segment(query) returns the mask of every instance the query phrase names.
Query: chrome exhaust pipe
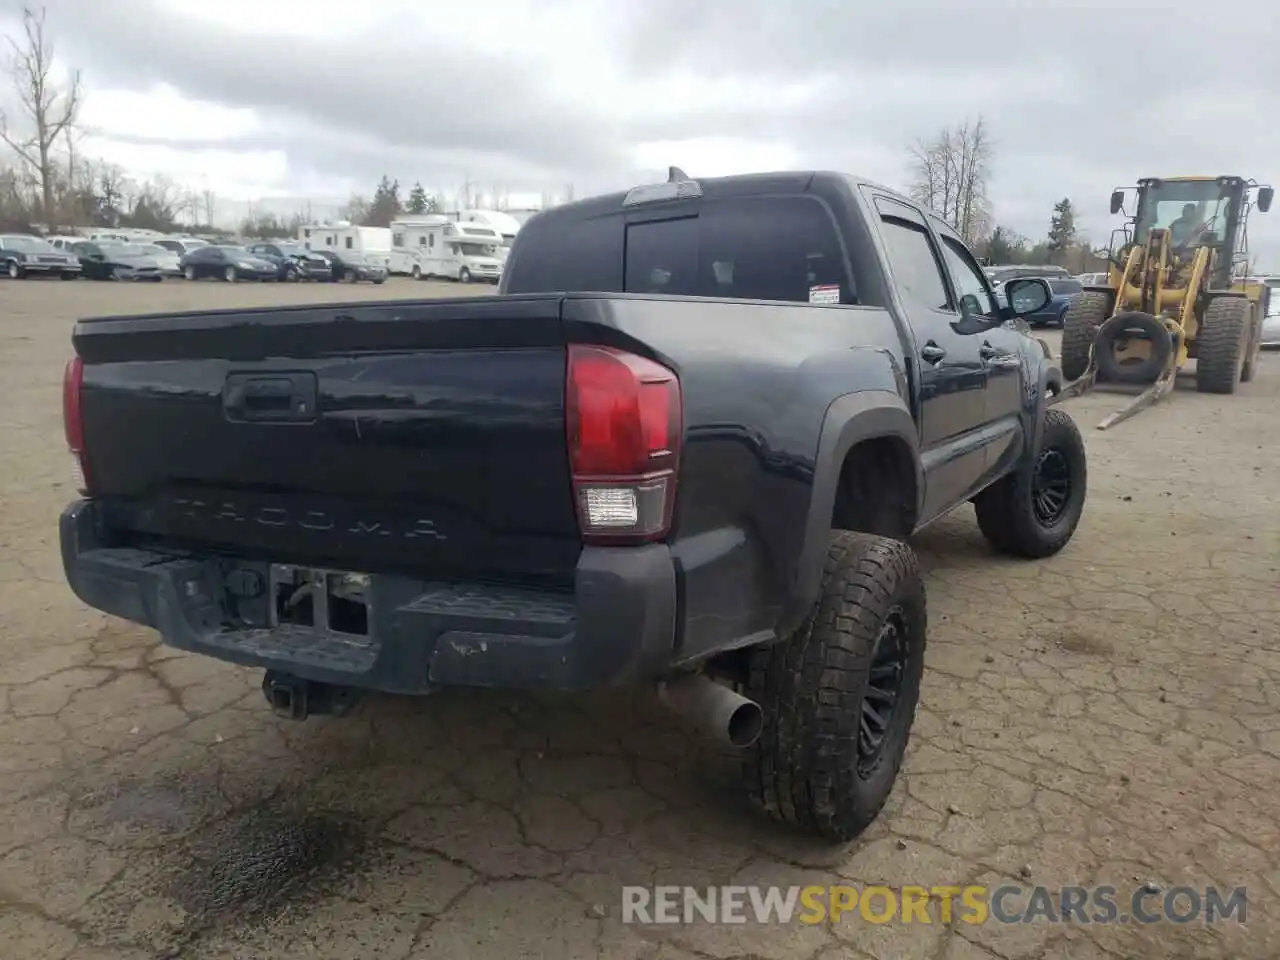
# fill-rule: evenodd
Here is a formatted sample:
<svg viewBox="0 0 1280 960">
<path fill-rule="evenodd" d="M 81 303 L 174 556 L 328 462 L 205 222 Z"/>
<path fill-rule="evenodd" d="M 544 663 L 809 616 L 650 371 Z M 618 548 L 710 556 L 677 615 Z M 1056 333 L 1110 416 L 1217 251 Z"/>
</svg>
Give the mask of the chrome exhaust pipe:
<svg viewBox="0 0 1280 960">
<path fill-rule="evenodd" d="M 658 684 L 658 696 L 661 701 L 703 733 L 735 747 L 748 747 L 759 738 L 763 725 L 763 711 L 757 703 L 714 681 L 701 674 L 689 674 Z"/>
</svg>

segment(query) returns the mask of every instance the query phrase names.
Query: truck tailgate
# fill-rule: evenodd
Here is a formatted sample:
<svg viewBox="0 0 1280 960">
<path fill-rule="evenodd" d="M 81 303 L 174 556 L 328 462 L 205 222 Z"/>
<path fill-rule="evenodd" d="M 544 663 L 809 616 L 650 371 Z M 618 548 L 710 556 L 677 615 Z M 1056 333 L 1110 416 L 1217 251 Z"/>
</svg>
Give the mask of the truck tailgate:
<svg viewBox="0 0 1280 960">
<path fill-rule="evenodd" d="M 93 496 L 103 501 L 109 529 L 279 560 L 374 572 L 382 569 L 562 582 L 569 578 L 580 551 L 564 423 L 565 349 L 558 296 L 529 296 L 339 305 L 86 320 L 77 325 L 73 343 L 85 366 L 81 394 L 87 463 Z"/>
</svg>

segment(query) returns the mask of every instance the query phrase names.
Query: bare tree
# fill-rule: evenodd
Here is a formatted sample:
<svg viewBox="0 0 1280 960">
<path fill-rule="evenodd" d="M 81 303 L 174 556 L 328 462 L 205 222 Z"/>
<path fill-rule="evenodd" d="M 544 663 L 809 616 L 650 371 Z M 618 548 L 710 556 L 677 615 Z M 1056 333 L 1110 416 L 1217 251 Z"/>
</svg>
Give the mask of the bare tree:
<svg viewBox="0 0 1280 960">
<path fill-rule="evenodd" d="M 0 113 L 0 137 L 39 180 L 42 196 L 43 216 L 51 225 L 55 217 L 54 192 L 58 172 L 53 154 L 56 143 L 75 125 L 81 101 L 81 77 L 79 71 L 74 71 L 66 85 L 59 87 L 50 76 L 54 59 L 54 46 L 45 33 L 45 10 L 42 6 L 38 13 L 24 6 L 22 12 L 23 36 L 21 41 L 8 38 L 11 51 L 7 65 L 28 130 L 24 134 L 11 130 L 7 117 Z"/>
<path fill-rule="evenodd" d="M 932 138 L 919 140 L 909 147 L 911 184 L 908 192 L 912 198 L 933 210 L 957 230 L 966 241 L 972 243 L 983 234 L 990 216 L 986 190 L 989 181 L 992 146 L 989 129 L 980 116 L 975 122 L 965 121 L 955 128 L 945 128 Z"/>
</svg>

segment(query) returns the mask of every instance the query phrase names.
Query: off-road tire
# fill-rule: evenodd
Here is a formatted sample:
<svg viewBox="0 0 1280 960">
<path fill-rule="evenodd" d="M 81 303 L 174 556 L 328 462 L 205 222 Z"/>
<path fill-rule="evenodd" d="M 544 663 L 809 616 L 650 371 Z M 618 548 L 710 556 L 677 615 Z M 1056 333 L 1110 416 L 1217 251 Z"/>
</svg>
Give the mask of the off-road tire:
<svg viewBox="0 0 1280 960">
<path fill-rule="evenodd" d="M 1086 290 L 1078 295 L 1067 309 L 1062 325 L 1061 365 L 1064 379 L 1069 382 L 1077 379 L 1084 374 L 1088 366 L 1090 347 L 1094 341 L 1098 328 L 1107 318 L 1111 309 L 1111 296 L 1106 293 Z"/>
<path fill-rule="evenodd" d="M 1046 409 L 1039 443 L 1029 469 L 1017 469 L 980 493 L 974 500 L 979 528 L 990 544 L 1001 553 L 1027 559 L 1042 559 L 1059 553 L 1072 538 L 1081 518 L 1087 496 L 1087 456 L 1082 436 L 1073 419 L 1061 409 Z M 1066 509 L 1056 522 L 1046 524 L 1037 517 L 1034 500 L 1035 467 L 1042 455 L 1053 451 L 1061 453 L 1065 458 L 1070 477 L 1070 485 Z"/>
<path fill-rule="evenodd" d="M 834 531 L 828 547 L 818 600 L 800 628 L 792 636 L 751 652 L 745 695 L 759 703 L 765 716 L 761 737 L 748 749 L 743 766 L 744 786 L 753 803 L 774 819 L 800 827 L 830 841 L 845 842 L 857 836 L 873 822 L 889 796 L 904 757 L 918 699 L 927 635 L 927 611 L 925 588 L 914 551 L 903 542 L 868 534 Z M 906 654 L 896 706 L 874 767 L 860 771 L 860 734 L 863 702 L 878 637 L 887 621 L 900 617 Z"/>
<path fill-rule="evenodd" d="M 1251 305 L 1245 297 L 1216 297 L 1209 302 L 1198 332 L 1196 360 L 1196 387 L 1200 393 L 1233 394 L 1241 379 L 1245 349 L 1249 346 L 1246 342 Z"/>
<path fill-rule="evenodd" d="M 1114 383 L 1136 385 L 1154 383 L 1166 368 L 1173 350 L 1173 343 L 1165 326 L 1159 319 L 1149 314 L 1133 311 L 1120 314 L 1113 322 L 1107 324 L 1107 331 L 1096 339 L 1099 378 Z M 1144 361 L 1135 365 L 1122 365 L 1115 360 L 1114 341 L 1125 332 L 1142 332 L 1150 344 L 1150 356 Z"/>
</svg>

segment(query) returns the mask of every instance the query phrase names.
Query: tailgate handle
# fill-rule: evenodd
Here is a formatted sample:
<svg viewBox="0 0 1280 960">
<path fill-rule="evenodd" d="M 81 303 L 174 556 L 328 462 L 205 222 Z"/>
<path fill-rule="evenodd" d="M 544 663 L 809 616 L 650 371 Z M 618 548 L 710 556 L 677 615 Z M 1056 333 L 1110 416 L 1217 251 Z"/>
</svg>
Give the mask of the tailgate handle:
<svg viewBox="0 0 1280 960">
<path fill-rule="evenodd" d="M 229 420 L 236 421 L 271 422 L 309 422 L 315 419 L 317 390 L 315 374 L 310 372 L 271 375 L 233 374 L 228 376 L 224 393 L 224 408 Z"/>
</svg>

